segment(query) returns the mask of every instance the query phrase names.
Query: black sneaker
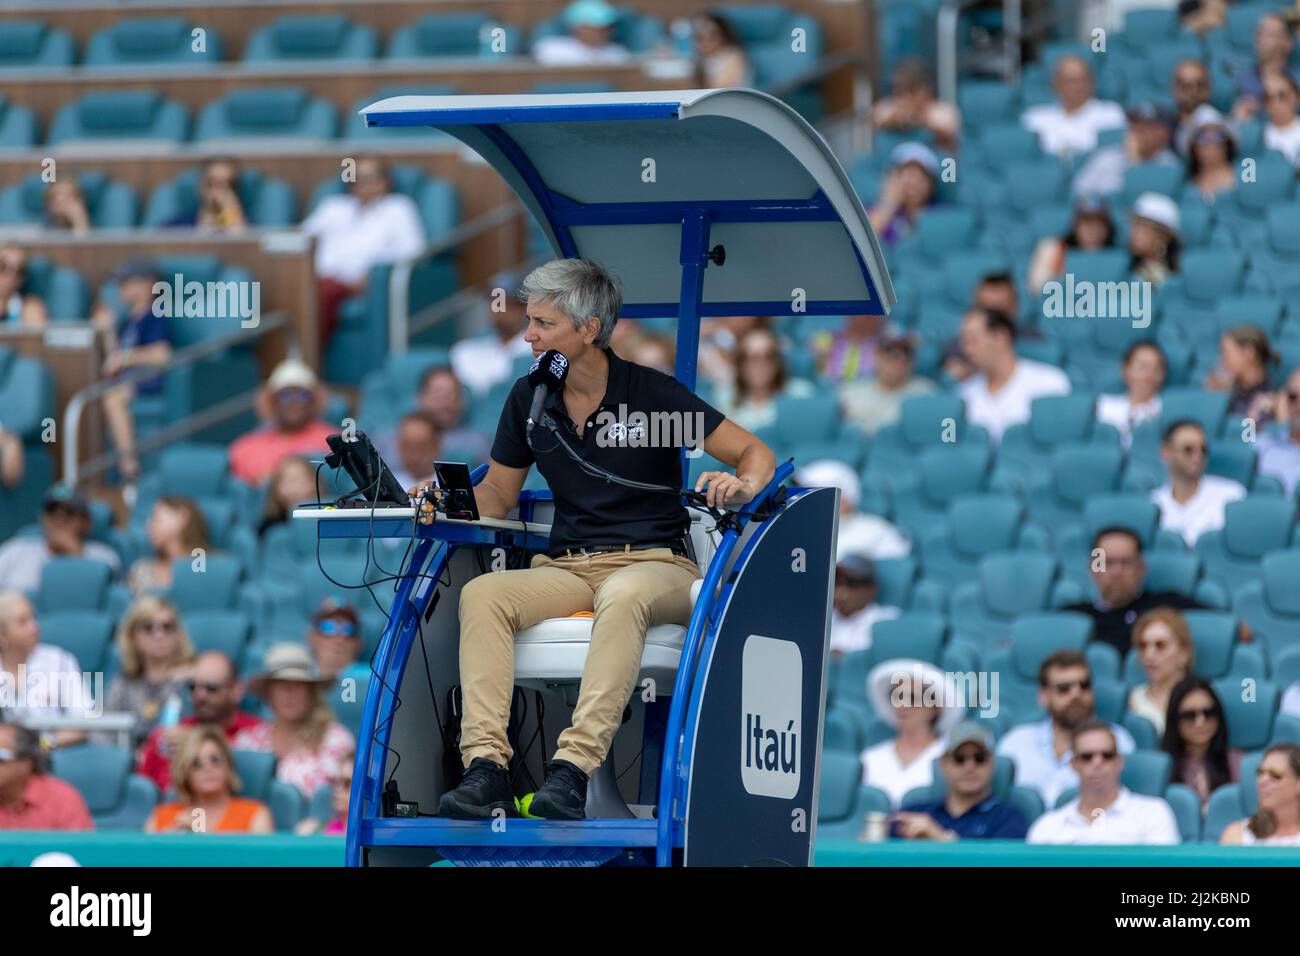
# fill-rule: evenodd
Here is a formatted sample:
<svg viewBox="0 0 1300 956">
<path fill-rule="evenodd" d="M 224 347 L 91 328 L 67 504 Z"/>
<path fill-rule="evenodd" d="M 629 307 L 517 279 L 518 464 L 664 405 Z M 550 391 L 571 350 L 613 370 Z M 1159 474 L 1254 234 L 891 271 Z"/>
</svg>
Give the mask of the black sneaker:
<svg viewBox="0 0 1300 956">
<path fill-rule="evenodd" d="M 528 809 L 529 815 L 548 819 L 571 820 L 582 820 L 585 816 L 588 776 L 571 763 L 564 760 L 552 760 L 545 765 L 546 778 L 542 787 L 534 793 Z"/>
<path fill-rule="evenodd" d="M 483 819 L 492 817 L 498 809 L 503 810 L 507 817 L 516 817 L 517 813 L 509 775 L 506 769 L 485 758 L 474 758 L 467 769 L 459 786 L 442 796 L 439 803 L 439 816 L 456 819 Z"/>
</svg>

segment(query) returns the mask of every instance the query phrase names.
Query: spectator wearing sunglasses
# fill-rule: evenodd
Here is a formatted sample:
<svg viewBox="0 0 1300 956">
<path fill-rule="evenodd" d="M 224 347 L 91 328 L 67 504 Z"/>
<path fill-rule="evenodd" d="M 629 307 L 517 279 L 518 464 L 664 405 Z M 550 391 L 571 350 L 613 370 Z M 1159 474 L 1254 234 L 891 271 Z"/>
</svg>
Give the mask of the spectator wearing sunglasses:
<svg viewBox="0 0 1300 956">
<path fill-rule="evenodd" d="M 938 765 L 947 786 L 944 800 L 893 814 L 893 834 L 899 838 L 950 841 L 964 839 L 1024 839 L 1029 826 L 1020 810 L 993 795 L 993 779 L 995 763 L 992 733 L 976 721 L 967 720 L 953 728 L 948 735 L 946 747 Z"/>
<path fill-rule="evenodd" d="M 1014 727 L 997 742 L 996 754 L 1011 758 L 1016 765 L 1016 783 L 1036 789 L 1047 807 L 1051 807 L 1062 792 L 1078 784 L 1077 769 L 1071 761 L 1074 737 L 1076 729 L 1096 720 L 1095 708 L 1096 704 L 1090 667 L 1083 654 L 1074 650 L 1059 650 L 1050 655 L 1039 668 L 1038 704 L 1049 714 L 1045 720 Z M 1120 752 L 1127 754 L 1136 749 L 1131 735 L 1122 727 L 1110 725 Z"/>
<path fill-rule="evenodd" d="M 186 730 L 180 740 L 172 767 L 171 781 L 178 799 L 156 807 L 144 827 L 146 832 L 245 833 L 271 833 L 274 829 L 270 809 L 259 801 L 234 795 L 243 785 L 235 769 L 229 745 L 221 728 L 209 725 L 202 725 Z"/>
<path fill-rule="evenodd" d="M 1210 684 L 1202 678 L 1192 676 L 1180 681 L 1171 691 L 1161 746 L 1174 760 L 1172 780 L 1187 785 L 1196 791 L 1204 809 L 1212 792 L 1220 786 L 1237 781 L 1240 775 L 1241 752 L 1228 747 L 1228 730 L 1220 700 Z"/>
<path fill-rule="evenodd" d="M 348 677 L 361 678 L 369 674 L 369 666 L 358 661 L 363 646 L 358 611 L 352 604 L 339 602 L 327 596 L 314 613 L 307 640 L 321 677 L 339 679 Z"/>
<path fill-rule="evenodd" d="M 1271 413 L 1276 422 L 1258 435 L 1259 474 L 1276 478 L 1281 483 L 1288 498 L 1292 497 L 1300 486 L 1300 368 L 1292 371 L 1283 387 L 1275 392 Z"/>
<path fill-rule="evenodd" d="M 161 495 L 156 499 L 146 526 L 146 533 L 153 556 L 140 558 L 132 564 L 127 576 L 128 587 L 135 595 L 169 589 L 173 582 L 173 562 L 179 559 L 192 560 L 196 549 L 206 552 L 210 547 L 207 525 L 202 510 L 192 498 L 176 495 Z"/>
<path fill-rule="evenodd" d="M 1226 504 L 1244 498 L 1247 491 L 1239 482 L 1205 473 L 1209 450 L 1205 430 L 1195 420 L 1186 419 L 1173 422 L 1165 431 L 1161 447 L 1161 456 L 1167 468 L 1168 478 L 1165 483 L 1151 492 L 1150 496 L 1160 510 L 1162 528 L 1178 533 L 1190 549 L 1203 533 L 1220 529 L 1224 524 Z"/>
<path fill-rule="evenodd" d="M 175 752 L 187 728 L 200 724 L 211 724 L 221 728 L 229 742 L 242 731 L 255 729 L 264 723 L 261 719 L 238 708 L 245 694 L 245 684 L 240 680 L 237 668 L 228 656 L 218 651 L 207 651 L 198 655 L 194 664 L 193 674 L 186 683 L 192 712 L 181 719 L 178 726 L 167 728 L 155 727 L 137 753 L 137 772 L 153 780 L 162 791 L 171 785 L 171 754 Z"/>
<path fill-rule="evenodd" d="M 1198 199 L 1207 204 L 1212 204 L 1237 188 L 1239 172 L 1237 162 L 1240 146 L 1238 134 L 1219 111 L 1209 104 L 1200 106 L 1188 119 L 1187 174 L 1187 185 L 1184 190 L 1184 197 Z"/>
<path fill-rule="evenodd" d="M 95 828 L 83 797 L 72 785 L 46 772 L 47 756 L 36 731 L 11 724 L 0 723 L 0 830 L 38 830 L 89 831 Z"/>
<path fill-rule="evenodd" d="M 1043 815 L 1029 829 L 1027 842 L 1031 844 L 1081 844 L 1168 845 L 1182 843 L 1174 812 L 1162 798 L 1134 794 L 1119 783 L 1124 761 L 1114 730 L 1104 722 L 1088 721 L 1076 728 L 1072 736 L 1070 762 L 1079 779 L 1079 796 L 1064 806 Z"/>
<path fill-rule="evenodd" d="M 260 485 L 270 477 L 279 463 L 288 456 L 328 453 L 326 437 L 341 430 L 317 417 L 324 407 L 326 396 L 313 371 L 300 360 L 290 358 L 283 361 L 274 369 L 258 400 L 259 417 L 268 424 L 239 438 L 230 447 L 230 469 L 234 476 L 252 485 Z"/>
<path fill-rule="evenodd" d="M 44 301 L 39 296 L 23 291 L 28 277 L 27 254 L 17 245 L 7 244 L 0 248 L 0 322 L 15 323 L 30 327 L 39 327 L 45 324 L 48 317 Z"/>
<path fill-rule="evenodd" d="M 1300 166 L 1300 119 L 1297 115 L 1297 106 L 1300 101 L 1300 89 L 1294 76 L 1284 71 L 1272 71 L 1263 77 L 1263 91 L 1264 105 L 1267 118 L 1262 137 L 1263 145 L 1284 155 L 1293 166 Z"/>
<path fill-rule="evenodd" d="M 170 697 L 180 694 L 193 673 L 195 655 L 189 638 L 183 627 L 178 610 L 172 602 L 159 596 L 146 595 L 136 599 L 125 612 L 117 632 L 116 641 L 122 668 L 109 684 L 105 707 L 108 712 L 135 714 L 136 722 L 131 732 L 131 747 L 135 749 L 142 745 L 157 724 L 165 704 Z"/>
<path fill-rule="evenodd" d="M 1300 746 L 1286 742 L 1268 748 L 1257 769 L 1255 782 L 1258 798 L 1258 809 L 1251 817 L 1231 823 L 1223 832 L 1219 843 L 1262 846 L 1287 846 L 1300 847 Z"/>
<path fill-rule="evenodd" d="M 1292 73 L 1289 64 L 1295 41 L 1286 19 L 1279 11 L 1260 16 L 1256 22 L 1254 37 L 1255 57 L 1251 60 L 1228 63 L 1228 70 L 1236 83 L 1238 96 L 1231 110 L 1235 119 L 1242 121 L 1252 118 L 1265 103 L 1266 89 L 1265 81 L 1268 74 L 1275 72 Z"/>
<path fill-rule="evenodd" d="M 1191 673 L 1196 656 L 1190 630 L 1185 618 L 1176 609 L 1160 607 L 1144 613 L 1133 626 L 1132 642 L 1138 652 L 1147 680 L 1131 689 L 1128 699 L 1128 711 L 1149 721 L 1160 735 L 1164 733 L 1171 694 L 1174 687 Z"/>
</svg>

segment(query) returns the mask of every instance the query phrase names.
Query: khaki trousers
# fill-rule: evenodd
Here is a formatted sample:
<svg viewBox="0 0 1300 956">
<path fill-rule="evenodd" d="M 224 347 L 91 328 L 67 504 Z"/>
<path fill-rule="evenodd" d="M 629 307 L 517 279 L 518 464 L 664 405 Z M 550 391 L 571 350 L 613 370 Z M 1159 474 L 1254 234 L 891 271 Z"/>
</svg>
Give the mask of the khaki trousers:
<svg viewBox="0 0 1300 956">
<path fill-rule="evenodd" d="M 491 572 L 472 579 L 462 590 L 459 607 L 461 633 L 459 657 L 463 707 L 460 748 L 465 766 L 479 756 L 505 766 L 513 753 L 506 736 L 514 679 L 514 634 L 543 620 L 585 611 L 594 611 L 592 634 L 571 726 L 560 735 L 556 755 L 590 775 L 604 760 L 637 681 L 647 626 L 666 624 L 688 625 L 692 609 L 690 585 L 703 575 L 694 562 L 665 548 L 558 557 L 534 556 L 529 569 Z"/>
</svg>

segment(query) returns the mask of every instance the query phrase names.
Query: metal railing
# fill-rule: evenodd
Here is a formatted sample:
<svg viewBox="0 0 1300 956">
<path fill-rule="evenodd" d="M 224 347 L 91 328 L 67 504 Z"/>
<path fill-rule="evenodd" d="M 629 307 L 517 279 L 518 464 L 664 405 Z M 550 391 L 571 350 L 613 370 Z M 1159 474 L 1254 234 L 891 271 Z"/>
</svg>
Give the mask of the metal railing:
<svg viewBox="0 0 1300 956">
<path fill-rule="evenodd" d="M 937 92 L 940 100 L 956 105 L 958 89 L 958 29 L 960 16 L 964 10 L 984 0 L 949 0 L 937 11 L 936 26 Z M 1006 82 L 1015 83 L 1019 81 L 1021 63 L 1020 46 L 1022 35 L 1022 17 L 1021 0 L 1002 0 L 1003 77 Z"/>
<path fill-rule="evenodd" d="M 169 371 L 192 365 L 203 359 L 286 327 L 288 320 L 283 313 L 275 312 L 261 318 L 257 326 L 188 346 L 175 352 L 166 363 L 134 368 L 117 378 L 96 382 L 76 392 L 65 406 L 62 425 L 63 435 L 62 481 L 73 486 L 108 469 L 120 456 L 120 450 L 114 448 L 84 463 L 80 462 L 79 445 L 81 420 L 88 405 L 110 390 L 127 382 L 136 382 L 154 378 Z M 256 390 L 226 399 L 138 439 L 134 449 L 138 453 L 150 451 L 244 412 L 253 406 Z"/>
</svg>

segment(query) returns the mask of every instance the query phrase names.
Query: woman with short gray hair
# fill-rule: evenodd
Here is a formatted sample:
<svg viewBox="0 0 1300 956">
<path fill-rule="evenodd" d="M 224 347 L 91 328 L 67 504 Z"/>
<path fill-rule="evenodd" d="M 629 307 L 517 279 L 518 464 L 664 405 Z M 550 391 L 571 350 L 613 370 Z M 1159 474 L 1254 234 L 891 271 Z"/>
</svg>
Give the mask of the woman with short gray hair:
<svg viewBox="0 0 1300 956">
<path fill-rule="evenodd" d="M 586 259 L 556 259 L 541 265 L 528 274 L 521 285 L 519 296 L 522 301 L 552 306 L 569 318 L 577 330 L 593 318 L 600 323 L 593 345 L 602 349 L 608 346 L 622 306 L 622 295 L 620 282 L 600 264 Z"/>
</svg>

